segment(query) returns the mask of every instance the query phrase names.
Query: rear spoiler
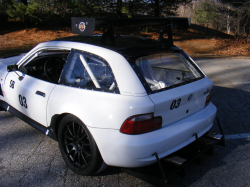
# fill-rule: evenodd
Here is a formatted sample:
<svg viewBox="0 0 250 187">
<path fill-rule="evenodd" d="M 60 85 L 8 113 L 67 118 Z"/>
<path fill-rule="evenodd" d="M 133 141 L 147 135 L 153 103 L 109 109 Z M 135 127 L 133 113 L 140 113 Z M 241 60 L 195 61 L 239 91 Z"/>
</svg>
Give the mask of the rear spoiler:
<svg viewBox="0 0 250 187">
<path fill-rule="evenodd" d="M 112 37 L 113 33 L 113 31 L 112 27 L 115 26 L 136 25 L 154 26 L 157 25 L 161 26 L 162 28 L 160 32 L 159 41 L 161 43 L 166 43 L 166 38 L 164 41 L 163 35 L 166 31 L 168 34 L 168 44 L 173 44 L 172 35 L 172 29 L 186 30 L 190 26 L 191 20 L 190 18 L 175 17 L 161 18 L 90 18 L 76 17 L 72 17 L 71 20 L 71 29 L 73 34 L 79 34 L 85 36 L 91 36 L 97 28 L 109 28 L 107 32 L 105 37 L 108 36 Z"/>
</svg>

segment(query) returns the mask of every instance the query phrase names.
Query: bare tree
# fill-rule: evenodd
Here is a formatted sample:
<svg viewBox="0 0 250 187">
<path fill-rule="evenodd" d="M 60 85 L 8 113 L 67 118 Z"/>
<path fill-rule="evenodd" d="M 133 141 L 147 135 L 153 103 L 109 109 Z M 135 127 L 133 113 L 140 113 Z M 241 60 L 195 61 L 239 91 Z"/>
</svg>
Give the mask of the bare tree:
<svg viewBox="0 0 250 187">
<path fill-rule="evenodd" d="M 232 31 L 235 36 L 249 36 L 250 22 L 250 3 L 249 1 L 239 0 L 233 0 L 235 1 L 227 0 L 216 1 L 212 0 L 202 0 L 197 4 L 196 2 L 196 8 L 194 9 L 195 15 L 195 19 L 198 23 L 203 24 L 209 25 L 214 28 L 218 30 L 225 30 L 229 35 Z"/>
</svg>

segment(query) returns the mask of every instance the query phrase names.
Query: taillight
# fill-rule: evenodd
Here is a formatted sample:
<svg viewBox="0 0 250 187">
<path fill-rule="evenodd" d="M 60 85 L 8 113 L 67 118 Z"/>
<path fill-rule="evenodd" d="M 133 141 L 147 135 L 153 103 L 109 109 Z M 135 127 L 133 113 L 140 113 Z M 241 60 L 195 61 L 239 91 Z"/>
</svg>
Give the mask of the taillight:
<svg viewBox="0 0 250 187">
<path fill-rule="evenodd" d="M 120 130 L 120 132 L 124 133 L 125 134 L 133 134 L 133 135 L 137 134 L 141 134 L 156 130 L 162 127 L 162 118 L 160 117 L 153 117 L 153 114 L 145 114 L 141 115 L 138 115 L 129 117 L 123 124 Z"/>
<path fill-rule="evenodd" d="M 210 93 L 209 94 L 206 98 L 205 107 L 210 103 L 212 94 L 210 90 Z"/>
</svg>

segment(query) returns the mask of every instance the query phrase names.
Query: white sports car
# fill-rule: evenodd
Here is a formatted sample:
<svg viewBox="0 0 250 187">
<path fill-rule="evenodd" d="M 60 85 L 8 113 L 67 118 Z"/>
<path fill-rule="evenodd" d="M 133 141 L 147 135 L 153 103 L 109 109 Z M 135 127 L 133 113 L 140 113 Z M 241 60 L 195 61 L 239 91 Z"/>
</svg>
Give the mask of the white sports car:
<svg viewBox="0 0 250 187">
<path fill-rule="evenodd" d="M 91 175 L 102 171 L 106 166 L 131 167 L 139 167 L 149 165 L 157 162 L 154 152 L 161 159 L 196 140 L 195 135 L 199 137 L 206 133 L 212 126 L 216 113 L 216 107 L 210 102 L 213 83 L 190 57 L 182 50 L 172 44 L 170 32 L 168 41 L 162 37 L 163 31 L 161 32 L 158 45 L 127 48 L 115 48 L 113 31 L 109 28 L 103 35 L 101 46 L 71 41 L 52 41 L 39 44 L 27 54 L 8 58 L 0 59 L 0 106 L 5 110 L 9 111 L 40 131 L 58 141 L 61 153 L 66 163 L 75 173 L 83 175 Z M 88 27 L 100 26 L 125 24 L 132 20 L 132 24 L 142 23 L 141 19 L 124 19 L 118 22 L 116 18 L 108 21 L 104 19 L 94 19 L 74 18 L 72 22 L 72 31 L 76 30 L 80 33 L 89 32 Z M 166 19 L 153 19 L 153 24 L 168 25 L 174 21 Z M 104 42 L 110 36 L 111 45 Z M 95 20 L 94 26 L 90 24 Z M 173 20 L 178 24 L 178 20 Z"/>
</svg>

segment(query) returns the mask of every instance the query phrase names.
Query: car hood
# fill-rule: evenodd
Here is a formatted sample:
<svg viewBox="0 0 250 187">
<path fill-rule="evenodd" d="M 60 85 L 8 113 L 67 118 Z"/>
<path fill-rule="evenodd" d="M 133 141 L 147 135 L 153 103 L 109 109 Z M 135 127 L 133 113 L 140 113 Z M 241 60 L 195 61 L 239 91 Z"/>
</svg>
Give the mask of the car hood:
<svg viewBox="0 0 250 187">
<path fill-rule="evenodd" d="M 7 57 L 9 58 L 4 58 L 0 59 L 0 65 L 1 67 L 4 66 L 12 65 L 18 62 L 25 54 L 21 54 L 17 56 Z"/>
<path fill-rule="evenodd" d="M 5 77 L 7 74 L 8 73 L 7 68 L 8 65 L 12 65 L 18 62 L 25 54 L 21 54 L 21 55 L 10 57 L 2 59 L 0 59 L 0 80 L 5 80 Z"/>
</svg>

